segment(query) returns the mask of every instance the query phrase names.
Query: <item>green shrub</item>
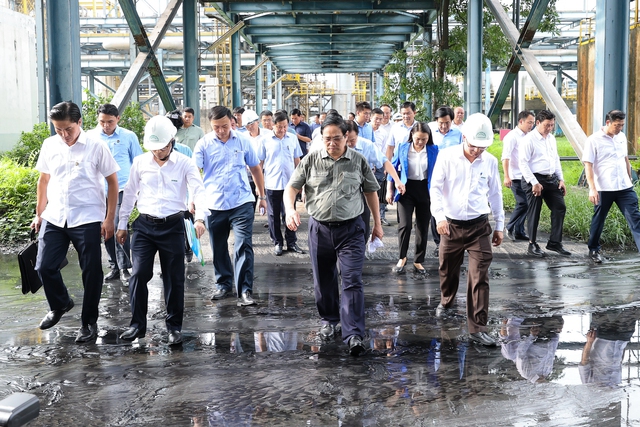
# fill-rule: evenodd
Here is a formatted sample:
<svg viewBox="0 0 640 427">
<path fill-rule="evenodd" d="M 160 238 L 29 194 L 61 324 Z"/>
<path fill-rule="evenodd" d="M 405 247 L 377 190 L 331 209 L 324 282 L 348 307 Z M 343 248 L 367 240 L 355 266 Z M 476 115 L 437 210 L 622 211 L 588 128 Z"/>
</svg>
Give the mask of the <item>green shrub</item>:
<svg viewBox="0 0 640 427">
<path fill-rule="evenodd" d="M 121 118 L 118 124 L 119 126 L 135 133 L 138 137 L 139 141 L 142 141 L 144 129 L 146 123 L 138 102 L 130 102 L 127 106 L 124 111 L 120 111 Z M 110 102 L 113 95 L 111 94 L 106 97 L 101 95 L 95 96 L 91 94 L 88 90 L 84 90 L 87 96 L 87 100 L 83 101 L 82 105 L 83 123 L 83 128 L 85 131 L 97 127 L 98 109 L 102 104 Z"/>
<path fill-rule="evenodd" d="M 10 159 L 14 161 L 19 165 L 31 167 L 35 166 L 43 141 L 51 135 L 47 123 L 39 123 L 34 126 L 32 132 L 22 132 L 20 138 L 14 148 L 11 150 L 2 154 L 2 157 Z"/>
<path fill-rule="evenodd" d="M 0 163 L 0 243 L 24 241 L 28 238 L 29 226 L 34 217 L 36 201 L 36 187 L 39 174 L 36 170 L 22 165 L 9 158 L 1 158 Z"/>
</svg>

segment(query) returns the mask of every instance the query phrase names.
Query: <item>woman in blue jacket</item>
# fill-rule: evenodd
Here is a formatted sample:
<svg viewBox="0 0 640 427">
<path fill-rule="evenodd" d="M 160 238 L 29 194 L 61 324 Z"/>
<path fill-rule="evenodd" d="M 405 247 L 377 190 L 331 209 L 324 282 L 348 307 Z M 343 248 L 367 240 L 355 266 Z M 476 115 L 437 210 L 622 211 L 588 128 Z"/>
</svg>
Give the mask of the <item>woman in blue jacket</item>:
<svg viewBox="0 0 640 427">
<path fill-rule="evenodd" d="M 393 180 L 389 175 L 388 182 L 387 200 L 391 205 L 394 201 L 398 201 L 398 237 L 400 254 L 398 263 L 393 268 L 394 273 L 404 273 L 412 226 L 412 217 L 415 210 L 416 220 L 416 232 L 415 242 L 416 246 L 414 262 L 414 272 L 424 275 L 426 271 L 422 265 L 425 259 L 429 226 L 431 214 L 430 208 L 429 184 L 438 152 L 438 148 L 433 142 L 431 130 L 427 122 L 416 122 L 409 134 L 408 142 L 401 143 L 396 150 L 392 163 L 398 172 L 401 182 L 405 184 L 406 190 L 403 195 L 396 194 Z"/>
</svg>

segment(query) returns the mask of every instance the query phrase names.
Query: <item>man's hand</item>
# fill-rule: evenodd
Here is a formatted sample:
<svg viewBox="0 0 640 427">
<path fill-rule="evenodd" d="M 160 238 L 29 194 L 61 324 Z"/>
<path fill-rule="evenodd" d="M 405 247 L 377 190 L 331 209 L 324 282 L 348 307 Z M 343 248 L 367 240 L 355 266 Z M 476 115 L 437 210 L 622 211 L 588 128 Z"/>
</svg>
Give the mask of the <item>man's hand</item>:
<svg viewBox="0 0 640 427">
<path fill-rule="evenodd" d="M 404 195 L 406 190 L 406 189 L 405 185 L 401 182 L 397 182 L 396 185 L 396 190 L 402 195 Z"/>
<path fill-rule="evenodd" d="M 266 200 L 259 200 L 259 210 L 263 216 L 266 215 L 267 209 L 267 204 Z"/>
<path fill-rule="evenodd" d="M 197 221 L 194 223 L 194 227 L 196 232 L 196 236 L 198 239 L 205 233 L 206 229 L 203 222 L 201 221 Z"/>
<path fill-rule="evenodd" d="M 558 187 L 562 192 L 563 196 L 567 195 L 566 194 L 566 187 L 564 181 L 560 180 L 562 181 L 559 181 Z"/>
<path fill-rule="evenodd" d="M 598 191 L 594 188 L 590 188 L 589 191 L 589 200 L 592 204 L 597 205 L 599 204 L 599 195 Z"/>
<path fill-rule="evenodd" d="M 116 234 L 116 241 L 122 245 L 125 243 L 128 233 L 126 230 L 118 230 Z"/>
<path fill-rule="evenodd" d="M 532 191 L 533 195 L 537 197 L 541 196 L 541 193 L 543 189 L 543 187 L 541 184 L 537 183 L 532 186 Z"/>
<path fill-rule="evenodd" d="M 370 239 L 372 240 L 377 237 L 380 239 L 382 239 L 384 234 L 383 231 L 383 229 L 381 223 L 376 223 L 378 224 L 375 224 L 372 230 L 371 238 Z"/>
<path fill-rule="evenodd" d="M 109 239 L 114 236 L 114 231 L 115 225 L 114 227 L 114 222 L 115 221 L 106 219 L 102 222 L 101 229 L 101 234 L 104 238 L 105 241 Z"/>
<path fill-rule="evenodd" d="M 505 187 L 510 188 L 511 188 L 512 184 L 512 180 L 507 176 L 505 175 L 503 183 L 504 183 Z"/>
<path fill-rule="evenodd" d="M 498 246 L 502 243 L 503 239 L 503 233 L 504 232 L 495 230 L 493 233 L 492 242 L 493 246 Z"/>
<path fill-rule="evenodd" d="M 298 212 L 293 209 L 287 209 L 286 214 L 286 224 L 288 228 L 292 231 L 297 231 L 297 230 L 301 223 L 300 216 Z"/>
<path fill-rule="evenodd" d="M 36 233 L 39 232 L 42 221 L 42 218 L 38 215 L 36 215 L 33 220 L 30 226 L 30 228 L 35 230 Z"/>
<path fill-rule="evenodd" d="M 189 211 L 193 216 L 195 213 L 195 206 L 194 202 L 190 202 L 189 205 Z"/>
<path fill-rule="evenodd" d="M 437 223 L 437 231 L 439 235 L 449 235 L 449 223 L 445 220 L 444 220 Z"/>
<path fill-rule="evenodd" d="M 597 336 L 597 331 L 594 329 L 590 329 L 587 333 L 586 335 L 587 341 L 588 344 L 592 344 Z"/>
</svg>

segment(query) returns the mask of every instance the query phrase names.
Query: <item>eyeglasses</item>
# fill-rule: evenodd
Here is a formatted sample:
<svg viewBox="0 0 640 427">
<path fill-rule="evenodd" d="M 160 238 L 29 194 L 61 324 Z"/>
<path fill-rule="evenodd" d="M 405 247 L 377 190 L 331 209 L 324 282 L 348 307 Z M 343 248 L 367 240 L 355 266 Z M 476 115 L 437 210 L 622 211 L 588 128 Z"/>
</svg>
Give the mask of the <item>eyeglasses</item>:
<svg viewBox="0 0 640 427">
<path fill-rule="evenodd" d="M 329 143 L 332 141 L 337 143 L 342 141 L 344 138 L 344 136 L 338 135 L 339 136 L 327 137 L 323 137 L 323 142 L 328 143 Z"/>
</svg>

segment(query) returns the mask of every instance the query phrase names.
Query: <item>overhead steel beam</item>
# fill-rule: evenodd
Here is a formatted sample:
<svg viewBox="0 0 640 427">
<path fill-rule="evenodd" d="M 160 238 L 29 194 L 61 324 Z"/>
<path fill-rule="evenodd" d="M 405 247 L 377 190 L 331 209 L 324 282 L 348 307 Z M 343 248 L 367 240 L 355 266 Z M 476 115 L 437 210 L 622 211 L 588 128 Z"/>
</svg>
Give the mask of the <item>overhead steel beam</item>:
<svg viewBox="0 0 640 427">
<path fill-rule="evenodd" d="M 206 51 L 213 52 L 217 48 L 223 44 L 228 38 L 232 36 L 244 27 L 244 22 L 240 21 L 234 25 L 226 32 L 212 43 L 211 45 L 207 47 Z"/>
<path fill-rule="evenodd" d="M 518 46 L 519 34 L 516 28 L 504 10 L 499 0 L 485 0 L 485 2 L 490 9 L 522 64 L 525 68 L 536 85 L 549 109 L 556 115 L 556 121 L 560 126 L 575 150 L 578 157 L 582 158 L 582 152 L 586 139 L 586 135 L 579 125 L 569 109 L 551 81 L 547 77 L 545 71 L 539 63 L 535 55 L 535 51 L 528 49 L 524 49 Z"/>
<path fill-rule="evenodd" d="M 127 73 L 111 102 L 122 112 L 130 99 L 133 92 L 137 87 L 143 74 L 148 71 L 165 109 L 170 111 L 176 108 L 170 90 L 165 81 L 161 67 L 156 56 L 155 52 L 182 3 L 182 0 L 170 0 L 165 10 L 159 19 L 150 36 L 148 37 L 138 14 L 133 0 L 118 0 L 131 31 L 134 40 L 140 51 L 136 59 Z"/>
<path fill-rule="evenodd" d="M 500 116 L 502 108 L 517 77 L 522 65 L 520 59 L 516 54 L 512 54 L 500 84 L 496 93 L 492 104 L 487 115 L 493 123 L 496 123 Z M 518 33 L 515 26 L 517 37 L 516 48 L 529 48 L 538 27 L 547 8 L 549 0 L 535 0 L 532 5 L 530 13 L 527 18 L 520 33 Z M 491 8 L 488 1 L 487 5 Z"/>
<path fill-rule="evenodd" d="M 370 58 L 378 58 L 382 56 L 390 56 L 396 51 L 393 49 L 386 49 L 368 50 L 361 50 L 357 49 L 349 50 L 318 50 L 308 51 L 296 50 L 295 52 L 274 50 L 269 51 L 269 57 L 275 59 L 281 58 L 320 57 L 320 58 L 330 56 L 346 55 L 351 58 L 353 57 Z"/>
<path fill-rule="evenodd" d="M 379 36 L 371 35 L 367 37 L 356 37 L 352 35 L 340 35 L 322 34 L 320 35 L 313 35 L 305 36 L 304 41 L 305 44 L 327 43 L 346 43 L 363 44 L 386 43 L 402 43 L 410 40 L 409 35 L 381 35 Z M 301 37 L 279 36 L 252 36 L 251 38 L 254 43 L 263 44 L 278 44 L 295 43 L 300 41 Z"/>
<path fill-rule="evenodd" d="M 196 0 L 184 0 L 183 7 L 183 22 L 184 72 L 184 106 L 193 108 L 194 112 L 193 123 L 200 124 L 200 107 L 199 84 L 198 41 L 196 32 L 198 23 L 197 6 Z"/>
<path fill-rule="evenodd" d="M 331 34 L 335 37 L 336 34 L 357 36 L 364 35 L 404 35 L 416 32 L 420 29 L 417 25 L 378 26 L 372 26 L 353 28 L 346 27 L 341 29 L 334 26 L 326 27 L 293 27 L 289 28 L 271 27 L 255 27 L 249 24 L 244 31 L 246 35 L 251 36 L 255 42 L 255 36 L 271 36 L 275 35 L 279 36 L 296 37 L 309 37 L 326 36 Z"/>
<path fill-rule="evenodd" d="M 402 48 L 402 43 L 374 43 L 364 44 L 350 42 L 352 43 L 314 43 L 301 42 L 297 43 L 276 44 L 265 46 L 265 51 L 270 52 L 281 49 L 290 54 L 294 50 L 305 50 L 309 49 L 320 50 L 352 50 L 373 51 L 377 51 L 380 49 L 392 49 L 396 50 Z"/>
<path fill-rule="evenodd" d="M 320 26 L 338 25 L 343 26 L 376 25 L 389 26 L 413 24 L 418 22 L 419 16 L 411 17 L 411 16 L 396 14 L 349 14 L 342 13 L 338 14 L 309 14 L 283 15 L 271 15 L 254 18 L 250 20 L 250 27 L 269 27 L 280 26 L 288 28 L 299 26 L 306 28 Z"/>
<path fill-rule="evenodd" d="M 400 10 L 413 10 L 436 9 L 436 2 L 433 0 L 422 1 L 400 0 L 379 0 L 373 1 L 369 0 L 349 1 L 285 1 L 280 0 L 276 1 L 246 2 L 221 2 L 226 13 L 256 13 L 271 12 L 275 13 L 290 12 L 295 12 L 299 13 L 304 12 L 321 14 L 321 13 L 362 12 L 368 11 L 385 12 L 394 12 Z"/>
</svg>

